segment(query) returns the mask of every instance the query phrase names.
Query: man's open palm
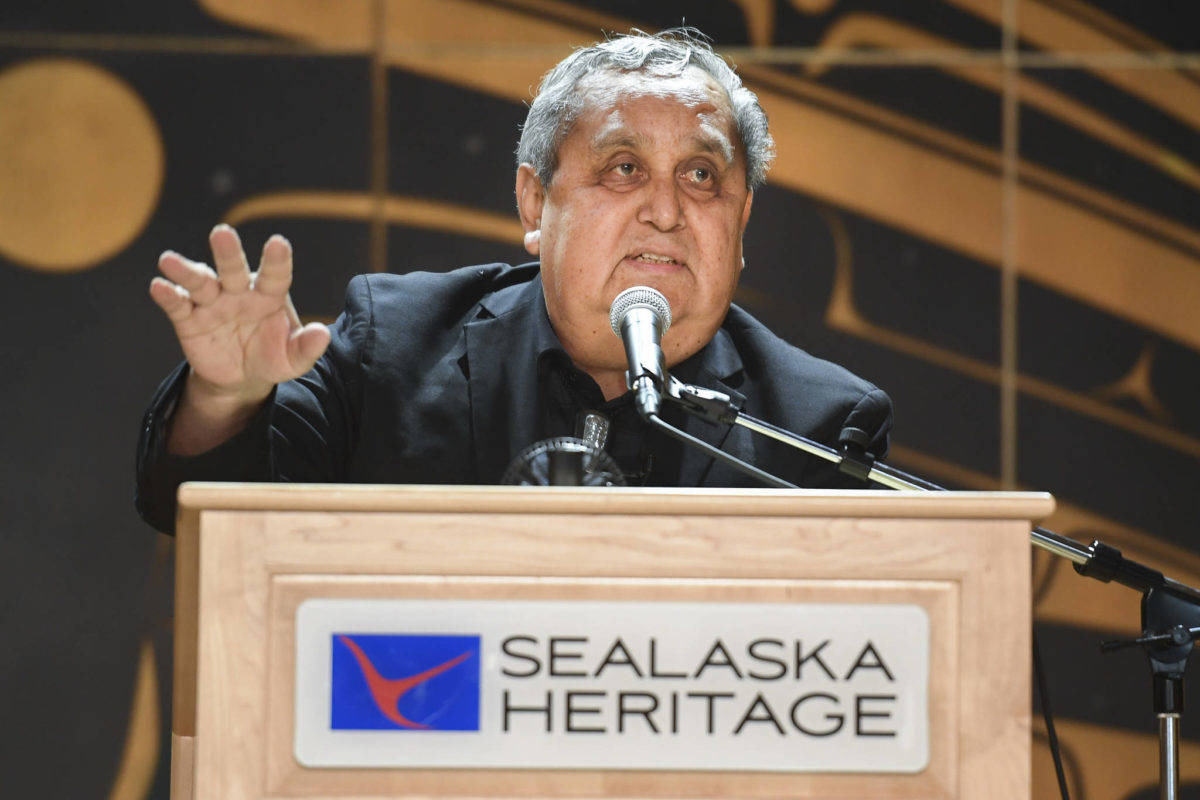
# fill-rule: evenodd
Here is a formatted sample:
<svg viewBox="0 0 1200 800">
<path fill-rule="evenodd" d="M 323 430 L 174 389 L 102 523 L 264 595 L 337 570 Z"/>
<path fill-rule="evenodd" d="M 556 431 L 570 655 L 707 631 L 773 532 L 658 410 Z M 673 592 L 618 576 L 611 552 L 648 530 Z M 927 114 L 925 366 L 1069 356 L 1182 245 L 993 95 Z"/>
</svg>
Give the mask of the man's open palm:
<svg viewBox="0 0 1200 800">
<path fill-rule="evenodd" d="M 236 230 L 226 225 L 218 225 L 209 236 L 216 270 L 203 263 L 193 262 L 170 250 L 159 258 L 159 268 L 165 277 L 154 277 L 149 294 L 170 319 L 192 371 L 188 381 L 201 384 L 192 389 L 251 402 L 265 398 L 275 384 L 298 377 L 308 371 L 329 345 L 329 329 L 316 322 L 303 327 L 288 294 L 292 279 L 292 248 L 285 238 L 276 234 L 265 243 L 258 271 L 252 274 Z"/>
</svg>

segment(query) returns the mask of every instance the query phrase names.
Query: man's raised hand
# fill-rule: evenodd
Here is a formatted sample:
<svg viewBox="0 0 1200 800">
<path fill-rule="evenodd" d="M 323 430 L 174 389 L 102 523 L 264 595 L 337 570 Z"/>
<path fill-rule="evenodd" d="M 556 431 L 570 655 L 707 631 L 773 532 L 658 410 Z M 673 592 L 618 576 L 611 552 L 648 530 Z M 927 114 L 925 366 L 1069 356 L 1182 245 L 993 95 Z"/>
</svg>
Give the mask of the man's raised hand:
<svg viewBox="0 0 1200 800">
<path fill-rule="evenodd" d="M 331 341 L 327 327 L 316 322 L 303 327 L 288 295 L 292 279 L 292 249 L 284 237 L 273 235 L 264 246 L 258 272 L 251 273 L 237 232 L 227 225 L 218 225 L 209 235 L 216 270 L 168 250 L 159 258 L 159 268 L 165 277 L 153 278 L 149 292 L 171 321 L 191 369 L 179 407 L 174 416 L 168 450 L 181 454 L 196 454 L 217 445 L 241 429 L 277 384 L 298 377 L 310 369 Z"/>
</svg>

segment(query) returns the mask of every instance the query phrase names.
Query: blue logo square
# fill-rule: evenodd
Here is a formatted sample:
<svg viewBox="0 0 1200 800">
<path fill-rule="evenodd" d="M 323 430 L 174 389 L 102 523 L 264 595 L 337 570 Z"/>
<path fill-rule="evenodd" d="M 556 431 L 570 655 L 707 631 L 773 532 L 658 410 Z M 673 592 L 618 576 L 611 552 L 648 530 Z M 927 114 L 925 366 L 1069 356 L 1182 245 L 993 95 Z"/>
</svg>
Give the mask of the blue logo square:
<svg viewBox="0 0 1200 800">
<path fill-rule="evenodd" d="M 438 730 L 461 731 L 479 730 L 480 637 L 457 635 L 390 635 L 333 633 L 332 638 L 331 728 L 345 730 Z"/>
</svg>

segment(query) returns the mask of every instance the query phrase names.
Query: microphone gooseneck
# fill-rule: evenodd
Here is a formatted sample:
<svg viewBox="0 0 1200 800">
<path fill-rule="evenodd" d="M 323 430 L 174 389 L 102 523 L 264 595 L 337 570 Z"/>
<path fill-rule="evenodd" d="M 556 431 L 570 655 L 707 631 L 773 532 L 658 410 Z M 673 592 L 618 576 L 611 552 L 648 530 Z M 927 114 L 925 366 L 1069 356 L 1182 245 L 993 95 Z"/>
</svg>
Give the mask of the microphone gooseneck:
<svg viewBox="0 0 1200 800">
<path fill-rule="evenodd" d="M 638 286 L 626 289 L 616 296 L 610 308 L 610 324 L 614 332 L 623 342 L 627 359 L 626 386 L 634 391 L 637 408 L 642 417 L 648 419 L 659 412 L 662 392 L 666 379 L 665 361 L 661 348 L 662 337 L 671 326 L 671 313 L 669 303 L 663 294 L 649 287 Z"/>
</svg>

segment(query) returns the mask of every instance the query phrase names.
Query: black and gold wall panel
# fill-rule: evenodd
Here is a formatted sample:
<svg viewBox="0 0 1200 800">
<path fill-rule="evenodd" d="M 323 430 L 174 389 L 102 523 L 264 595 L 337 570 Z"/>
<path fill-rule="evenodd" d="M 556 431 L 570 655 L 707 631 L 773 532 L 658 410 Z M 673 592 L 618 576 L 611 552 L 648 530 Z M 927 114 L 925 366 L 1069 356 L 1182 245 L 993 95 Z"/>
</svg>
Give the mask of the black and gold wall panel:
<svg viewBox="0 0 1200 800">
<path fill-rule="evenodd" d="M 0 359 L 7 432 L 0 468 L 5 629 L 10 645 L 0 665 L 7 723 L 0 737 L 6 796 L 166 798 L 170 675 L 170 542 L 142 526 L 131 509 L 132 448 L 144 400 L 179 356 L 168 325 L 145 295 L 158 253 L 167 248 L 204 258 L 207 231 L 219 220 L 236 224 L 252 251 L 278 230 L 296 245 L 296 306 L 310 319 L 332 319 L 350 275 L 370 271 L 443 270 L 470 263 L 525 260 L 512 196 L 513 150 L 532 87 L 556 60 L 607 31 L 696 24 L 733 58 L 770 113 L 780 158 L 755 203 L 738 301 L 793 343 L 844 364 L 890 391 L 898 407 L 892 462 L 959 489 L 1026 488 L 1054 491 L 1061 507 L 1050 525 L 1081 540 L 1098 536 L 1183 581 L 1200 585 L 1200 416 L 1193 412 L 1200 389 L 1200 19 L 1195 3 L 1112 0 L 665 0 L 181 0 L 100 5 L 65 1 L 6 5 L 0 13 Z M 1100 657 L 1096 643 L 1137 630 L 1137 596 L 1087 579 L 1035 552 L 1034 606 L 1074 798 L 1152 798 L 1157 768 L 1147 669 L 1136 652 Z M 1035 723 L 1035 798 L 1057 794 L 1041 722 Z M 1184 723 L 1183 769 L 1191 792 L 1200 788 L 1200 727 Z"/>
</svg>

